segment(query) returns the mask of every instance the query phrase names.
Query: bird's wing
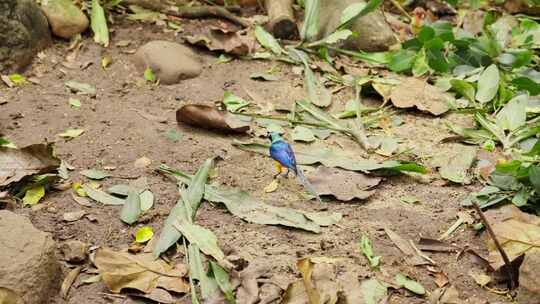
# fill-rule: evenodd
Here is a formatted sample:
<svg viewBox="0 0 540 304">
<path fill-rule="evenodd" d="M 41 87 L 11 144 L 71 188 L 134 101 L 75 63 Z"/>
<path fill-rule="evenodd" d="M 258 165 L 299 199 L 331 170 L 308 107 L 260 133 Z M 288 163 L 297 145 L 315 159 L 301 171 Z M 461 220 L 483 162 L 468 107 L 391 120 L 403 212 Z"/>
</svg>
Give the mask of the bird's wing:
<svg viewBox="0 0 540 304">
<path fill-rule="evenodd" d="M 280 141 L 271 145 L 270 150 L 270 154 L 273 159 L 279 162 L 284 166 L 288 168 L 292 169 L 296 172 L 296 160 L 294 154 L 291 147 L 288 143 Z"/>
</svg>

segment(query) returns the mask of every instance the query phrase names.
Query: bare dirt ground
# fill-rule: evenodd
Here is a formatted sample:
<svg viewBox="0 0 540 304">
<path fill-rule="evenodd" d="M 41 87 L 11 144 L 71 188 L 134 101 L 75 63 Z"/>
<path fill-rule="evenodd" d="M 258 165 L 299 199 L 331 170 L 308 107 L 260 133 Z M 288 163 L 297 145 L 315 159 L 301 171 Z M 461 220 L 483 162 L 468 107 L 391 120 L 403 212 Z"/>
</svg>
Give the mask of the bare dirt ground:
<svg viewBox="0 0 540 304">
<path fill-rule="evenodd" d="M 179 41 L 172 33 L 165 34 L 157 27 L 128 23 L 114 26 L 113 43 L 106 52 L 114 59 L 107 71 L 101 68 L 102 49 L 86 36 L 77 61 L 94 63 L 84 70 L 62 66 L 68 45 L 66 41 L 55 41 L 54 46 L 45 51 L 45 57 L 36 61 L 26 76 L 38 75 L 39 83 L 11 89 L 0 87 L 0 94 L 7 103 L 0 105 L 0 120 L 5 135 L 20 147 L 33 143 L 54 142 L 58 156 L 76 168 L 71 174 L 71 181 L 83 180 L 78 171 L 90 168 L 116 167 L 111 172 L 115 176 L 104 181 L 104 187 L 145 175 L 156 198 L 155 206 L 132 227 L 123 224 L 118 217 L 119 207 L 98 205 L 89 208 L 78 205 L 71 199 L 70 190 L 51 193 L 40 203 L 44 208 L 17 208 L 15 212 L 28 215 L 36 227 L 52 234 L 58 243 L 74 239 L 98 246 L 125 248 L 132 242 L 134 232 L 143 225 L 150 225 L 158 234 L 168 212 L 176 203 L 179 194 L 175 182 L 154 170 L 161 163 L 193 173 L 206 158 L 218 155 L 224 158 L 216 164 L 216 176 L 212 182 L 242 189 L 275 205 L 313 211 L 325 210 L 342 213 L 344 217 L 337 225 L 324 228 L 320 235 L 277 226 L 267 226 L 248 223 L 228 213 L 226 209 L 205 202 L 198 213 L 197 222 L 215 232 L 224 251 L 241 257 L 249 262 L 260 258 L 271 265 L 271 279 L 283 287 L 300 276 L 295 265 L 300 256 L 321 256 L 342 258 L 339 273 L 353 272 L 359 279 L 372 274 L 365 259 L 358 250 L 358 241 L 363 232 L 370 236 L 376 254 L 382 256 L 381 272 L 374 275 L 383 278 L 391 278 L 399 271 L 412 275 L 430 292 L 437 288 L 429 271 L 424 267 L 411 267 L 404 264 L 401 253 L 382 231 L 386 227 L 416 241 L 420 236 L 436 238 L 456 220 L 456 214 L 462 208 L 458 202 L 476 186 L 442 185 L 435 180 L 408 176 L 388 177 L 376 188 L 376 194 L 364 201 L 355 200 L 344 203 L 328 197 L 322 205 L 314 200 L 308 201 L 297 193 L 298 187 L 293 179 L 287 181 L 275 192 L 267 194 L 262 190 L 271 180 L 275 170 L 273 162 L 264 156 L 239 150 L 231 145 L 232 138 L 248 140 L 248 136 L 227 136 L 185 126 L 177 126 L 174 112 L 187 102 L 209 104 L 222 99 L 224 88 L 247 98 L 245 88 L 258 94 L 266 101 L 286 105 L 303 96 L 300 77 L 291 72 L 291 67 L 281 63 L 243 60 L 236 59 L 225 64 L 215 64 L 217 54 L 196 50 L 204 58 L 204 72 L 197 78 L 183 81 L 176 85 L 155 87 L 144 83 L 140 74 L 135 71 L 128 52 L 151 40 L 160 39 Z M 460 293 L 461 303 L 511 303 L 503 296 L 499 296 L 478 286 L 467 273 L 475 266 L 466 257 L 457 261 L 455 253 L 435 253 L 430 255 Z M 447 135 L 443 121 L 449 117 L 435 118 L 410 112 L 400 115 L 405 124 L 393 129 L 394 135 L 423 153 L 436 148 L 440 139 Z M 57 297 L 53 303 L 124 303 L 125 299 L 110 296 L 102 283 L 73 287 L 67 300 Z M 97 97 L 78 96 L 82 103 L 81 109 L 69 108 L 68 99 L 75 96 L 63 86 L 68 79 L 94 84 L 98 89 Z M 468 246 L 485 256 L 485 240 L 471 229 L 460 227 L 448 241 L 460 247 Z M 263 71 L 275 65 L 281 69 L 279 82 L 258 82 L 249 78 L 250 73 Z M 428 303 L 427 297 L 419 297 L 400 289 L 390 299 L 389 303 Z M 70 223 L 62 221 L 62 213 L 82 209 L 95 217 L 93 222 L 86 218 Z M 85 134 L 67 142 L 55 135 L 68 128 L 84 128 Z M 149 120 L 140 116 L 135 110 L 168 118 L 166 123 Z M 145 169 L 136 168 L 133 161 L 144 156 L 152 160 L 152 165 Z M 354 142 L 333 134 L 327 141 L 354 147 Z M 167 139 L 164 133 L 174 128 L 183 136 L 176 142 Z M 413 195 L 420 199 L 421 204 L 405 204 L 399 199 L 405 195 Z M 127 39 L 133 42 L 127 47 L 115 47 L 114 42 Z M 70 270 L 65 263 L 64 274 Z M 344 100 L 335 100 L 339 104 L 344 104 Z"/>
</svg>

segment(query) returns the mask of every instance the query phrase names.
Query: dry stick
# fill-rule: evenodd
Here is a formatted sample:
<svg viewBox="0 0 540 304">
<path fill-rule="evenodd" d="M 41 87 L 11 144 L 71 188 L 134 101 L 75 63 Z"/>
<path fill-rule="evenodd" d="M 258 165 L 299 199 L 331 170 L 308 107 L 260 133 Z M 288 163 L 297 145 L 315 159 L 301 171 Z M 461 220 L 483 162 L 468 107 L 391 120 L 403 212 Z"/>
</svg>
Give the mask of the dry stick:
<svg viewBox="0 0 540 304">
<path fill-rule="evenodd" d="M 411 21 L 412 19 L 411 15 L 402 7 L 400 3 L 395 0 L 390 0 L 391 3 L 406 17 Z"/>
<path fill-rule="evenodd" d="M 517 287 L 517 283 L 512 272 L 511 267 L 511 263 L 506 253 L 500 244 L 495 234 L 487 220 L 479 205 L 475 202 L 472 202 L 473 206 L 476 211 L 479 215 L 481 220 L 486 228 L 488 233 L 493 240 L 495 245 L 501 256 L 504 262 L 507 276 L 509 281 L 508 284 L 508 289 L 512 290 Z"/>
<path fill-rule="evenodd" d="M 167 15 L 175 16 L 175 17 L 192 19 L 208 17 L 216 17 L 228 20 L 243 27 L 249 27 L 250 24 L 233 14 L 228 9 L 217 6 L 202 6 L 188 7 L 186 6 L 170 8 L 159 1 L 149 0 L 127 0 L 123 3 L 130 5 L 137 5 L 147 9 L 155 10 Z"/>
</svg>

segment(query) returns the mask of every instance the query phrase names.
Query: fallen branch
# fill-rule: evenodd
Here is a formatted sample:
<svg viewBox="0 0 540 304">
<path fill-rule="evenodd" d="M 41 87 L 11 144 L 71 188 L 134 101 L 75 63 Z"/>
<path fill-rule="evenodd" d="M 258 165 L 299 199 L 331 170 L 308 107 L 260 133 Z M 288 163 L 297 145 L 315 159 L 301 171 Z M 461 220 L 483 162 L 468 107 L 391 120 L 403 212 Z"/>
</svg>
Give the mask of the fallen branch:
<svg viewBox="0 0 540 304">
<path fill-rule="evenodd" d="M 194 19 L 208 17 L 213 17 L 225 19 L 243 27 L 247 27 L 251 24 L 238 17 L 229 11 L 235 7 L 230 7 L 226 8 L 217 6 L 196 6 L 192 7 L 182 6 L 177 7 L 173 6 L 172 7 L 162 2 L 153 0 L 125 0 L 123 3 L 127 5 L 137 5 L 146 9 L 157 11 L 164 14 L 181 18 Z"/>
<path fill-rule="evenodd" d="M 508 278 L 508 288 L 511 290 L 515 289 L 518 285 L 511 268 L 511 263 L 506 253 L 500 244 L 492 228 L 488 222 L 483 212 L 480 207 L 477 203 L 473 201 L 472 203 L 474 208 L 479 215 L 481 220 L 485 227 L 488 233 L 494 242 L 495 246 L 501 255 L 505 265 L 504 266 L 506 274 Z"/>
</svg>

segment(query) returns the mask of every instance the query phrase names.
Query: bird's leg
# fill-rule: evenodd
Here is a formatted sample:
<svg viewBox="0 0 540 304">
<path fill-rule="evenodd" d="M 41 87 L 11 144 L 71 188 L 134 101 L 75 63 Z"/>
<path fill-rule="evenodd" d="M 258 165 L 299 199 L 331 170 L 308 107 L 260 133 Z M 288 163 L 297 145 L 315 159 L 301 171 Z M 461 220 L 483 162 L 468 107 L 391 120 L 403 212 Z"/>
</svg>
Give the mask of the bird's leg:
<svg viewBox="0 0 540 304">
<path fill-rule="evenodd" d="M 287 167 L 286 169 L 288 170 L 283 174 L 281 175 L 285 178 L 288 178 L 288 175 L 290 171 L 291 170 Z"/>
<path fill-rule="evenodd" d="M 276 161 L 275 164 L 276 164 L 276 168 L 278 171 L 278 173 L 273 176 L 274 179 L 278 177 L 280 174 L 281 176 L 282 170 L 283 172 L 283 167 L 280 163 Z"/>
</svg>

